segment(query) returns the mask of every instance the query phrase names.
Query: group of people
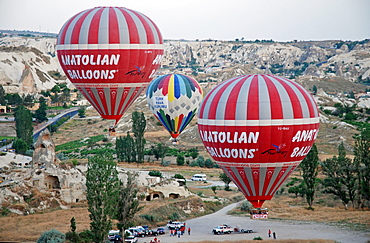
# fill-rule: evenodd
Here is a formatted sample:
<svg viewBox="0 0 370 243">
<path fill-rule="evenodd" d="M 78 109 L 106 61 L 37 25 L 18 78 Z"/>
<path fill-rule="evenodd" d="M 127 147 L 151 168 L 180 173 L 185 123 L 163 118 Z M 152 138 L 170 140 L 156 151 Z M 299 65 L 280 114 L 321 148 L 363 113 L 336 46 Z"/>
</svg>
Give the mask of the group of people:
<svg viewBox="0 0 370 243">
<path fill-rule="evenodd" d="M 270 239 L 272 235 L 273 239 L 276 239 L 276 232 L 272 232 L 269 228 L 268 232 L 268 236 Z"/>
<path fill-rule="evenodd" d="M 182 236 L 180 235 L 184 235 L 186 229 L 185 225 L 183 226 L 179 227 L 181 228 L 170 229 L 170 236 L 175 236 L 177 235 L 179 239 Z M 188 235 L 192 234 L 191 233 L 191 229 L 189 226 L 187 230 L 188 231 Z"/>
</svg>

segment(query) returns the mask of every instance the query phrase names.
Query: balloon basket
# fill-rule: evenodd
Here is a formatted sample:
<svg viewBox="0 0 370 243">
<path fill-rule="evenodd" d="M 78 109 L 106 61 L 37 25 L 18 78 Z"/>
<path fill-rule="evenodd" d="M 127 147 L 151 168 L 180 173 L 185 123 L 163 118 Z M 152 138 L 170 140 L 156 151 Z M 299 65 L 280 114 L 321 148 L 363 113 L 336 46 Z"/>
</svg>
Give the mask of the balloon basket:
<svg viewBox="0 0 370 243">
<path fill-rule="evenodd" d="M 251 209 L 250 210 L 250 218 L 253 219 L 268 219 L 268 209 L 266 208 L 253 208 Z"/>
<path fill-rule="evenodd" d="M 116 136 L 116 132 L 115 127 L 111 127 L 108 129 L 109 135 L 110 136 Z"/>
</svg>

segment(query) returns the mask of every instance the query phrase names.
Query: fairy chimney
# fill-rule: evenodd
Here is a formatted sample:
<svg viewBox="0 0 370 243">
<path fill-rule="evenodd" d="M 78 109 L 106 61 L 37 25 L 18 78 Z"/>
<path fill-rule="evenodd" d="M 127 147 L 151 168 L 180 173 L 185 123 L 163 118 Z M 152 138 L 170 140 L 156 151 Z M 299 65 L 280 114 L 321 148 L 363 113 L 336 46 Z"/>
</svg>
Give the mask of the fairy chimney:
<svg viewBox="0 0 370 243">
<path fill-rule="evenodd" d="M 55 145 L 53 141 L 52 140 L 51 135 L 48 129 L 45 129 L 45 130 L 41 132 L 34 146 L 35 149 L 33 155 L 33 167 L 35 168 L 45 166 L 43 167 L 47 168 L 51 167 L 51 165 L 57 164 L 57 160 L 55 152 Z"/>
</svg>

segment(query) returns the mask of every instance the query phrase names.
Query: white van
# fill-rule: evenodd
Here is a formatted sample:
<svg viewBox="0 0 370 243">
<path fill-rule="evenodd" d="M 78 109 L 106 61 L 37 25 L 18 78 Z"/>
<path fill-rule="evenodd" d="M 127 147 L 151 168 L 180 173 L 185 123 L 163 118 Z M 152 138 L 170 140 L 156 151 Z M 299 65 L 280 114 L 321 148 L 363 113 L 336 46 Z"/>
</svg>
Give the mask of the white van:
<svg viewBox="0 0 370 243">
<path fill-rule="evenodd" d="M 193 181 L 205 181 L 207 180 L 207 176 L 204 174 L 194 174 L 192 178 L 190 179 Z"/>
</svg>

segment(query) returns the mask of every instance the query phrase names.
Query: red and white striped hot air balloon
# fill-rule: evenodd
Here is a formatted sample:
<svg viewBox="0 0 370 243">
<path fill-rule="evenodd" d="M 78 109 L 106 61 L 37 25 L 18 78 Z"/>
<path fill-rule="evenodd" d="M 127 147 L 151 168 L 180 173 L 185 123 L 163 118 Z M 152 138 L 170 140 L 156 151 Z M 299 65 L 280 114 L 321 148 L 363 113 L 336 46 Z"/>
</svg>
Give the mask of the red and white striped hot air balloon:
<svg viewBox="0 0 370 243">
<path fill-rule="evenodd" d="M 158 68 L 163 54 L 163 38 L 157 26 L 146 16 L 136 11 L 120 7 L 95 7 L 81 12 L 70 18 L 61 29 L 57 41 L 57 53 L 59 61 L 65 73 L 78 90 L 82 93 L 101 115 L 104 119 L 115 119 L 117 123 L 127 109 L 147 86 Z"/>
<path fill-rule="evenodd" d="M 208 152 L 224 171 L 238 187 L 249 201 L 257 208 L 261 207 L 265 200 L 270 200 L 281 185 L 309 152 L 316 138 L 319 127 L 319 113 L 315 102 L 311 95 L 300 85 L 288 79 L 271 75 L 246 75 L 227 80 L 218 85 L 207 94 L 202 103 L 199 111 L 198 128 L 200 136 Z"/>
</svg>

